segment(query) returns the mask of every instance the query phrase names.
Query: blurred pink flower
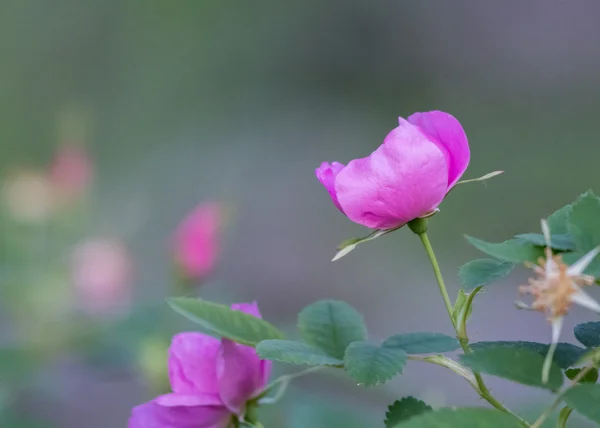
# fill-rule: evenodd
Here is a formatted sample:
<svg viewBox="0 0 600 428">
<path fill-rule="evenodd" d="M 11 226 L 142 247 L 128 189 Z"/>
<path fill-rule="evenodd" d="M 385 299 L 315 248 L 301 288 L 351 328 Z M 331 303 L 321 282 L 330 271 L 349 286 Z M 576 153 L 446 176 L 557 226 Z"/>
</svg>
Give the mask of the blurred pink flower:
<svg viewBox="0 0 600 428">
<path fill-rule="evenodd" d="M 50 168 L 50 179 L 60 198 L 69 200 L 76 199 L 84 194 L 89 187 L 93 177 L 93 163 L 91 158 L 82 145 L 78 144 L 64 144 L 59 149 Z"/>
<path fill-rule="evenodd" d="M 174 236 L 174 257 L 176 265 L 188 279 L 201 279 L 207 276 L 213 269 L 217 259 L 220 245 L 220 233 L 222 209 L 219 204 L 210 202 L 198 205 L 179 225 Z"/>
<path fill-rule="evenodd" d="M 151 401 L 133 408 L 128 428 L 225 428 L 229 426 L 233 415 L 243 416 L 247 402 L 261 392 L 267 383 L 271 369 L 271 362 L 261 360 L 252 347 L 241 345 L 227 339 L 219 339 L 200 333 L 180 333 L 173 338 L 169 353 L 168 365 L 172 393 L 160 396 Z M 261 314 L 256 303 L 232 304 L 232 309 L 239 310 L 260 318 Z"/>
<path fill-rule="evenodd" d="M 79 303 L 83 310 L 92 315 L 99 315 L 110 314 L 117 310 L 127 309 L 130 303 L 133 271 L 133 262 L 129 252 L 123 243 L 115 239 L 105 238 L 95 238 L 82 243 L 74 249 L 71 261 L 71 280 L 79 299 Z"/>
<path fill-rule="evenodd" d="M 401 226 L 414 219 L 434 212 L 450 189 L 454 186 L 467 168 L 470 158 L 470 152 L 466 135 L 460 123 L 450 114 L 438 110 L 424 113 L 416 113 L 405 119 L 399 117 L 399 126 L 389 133 L 380 147 L 367 157 L 350 161 L 347 166 L 336 162 L 330 163 L 324 162 L 316 170 L 317 178 L 329 193 L 336 207 L 352 221 L 373 229 L 391 229 Z"/>
</svg>

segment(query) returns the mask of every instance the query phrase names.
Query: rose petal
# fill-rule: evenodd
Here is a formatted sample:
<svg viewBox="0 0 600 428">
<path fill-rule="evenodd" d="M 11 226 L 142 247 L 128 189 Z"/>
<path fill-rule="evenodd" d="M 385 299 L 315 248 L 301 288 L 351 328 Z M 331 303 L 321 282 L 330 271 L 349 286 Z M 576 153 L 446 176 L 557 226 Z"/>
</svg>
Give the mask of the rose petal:
<svg viewBox="0 0 600 428">
<path fill-rule="evenodd" d="M 318 179 L 328 192 L 332 200 L 335 205 L 342 213 L 344 212 L 338 200 L 335 187 L 335 179 L 339 172 L 346 167 L 342 164 L 337 162 L 333 162 L 330 164 L 327 162 L 323 162 L 315 171 L 316 175 Z"/>
<path fill-rule="evenodd" d="M 262 362 L 256 353 L 254 348 L 238 344 L 228 339 L 222 339 L 217 366 L 217 374 L 221 399 L 234 413 L 240 414 L 246 402 L 256 394 L 263 386 L 263 371 Z"/>
<path fill-rule="evenodd" d="M 217 356 L 220 344 L 220 340 L 201 333 L 189 332 L 175 335 L 169 349 L 169 359 L 168 364 L 170 381 L 173 391 L 180 394 L 218 394 L 218 383 L 216 374 Z"/>
<path fill-rule="evenodd" d="M 401 120 L 401 124 L 387 135 L 382 145 L 368 157 L 351 161 L 336 177 L 336 188 L 338 200 L 345 213 L 352 221 L 373 229 L 391 229 L 405 224 L 409 221 L 433 211 L 442 201 L 447 191 L 448 177 L 447 163 L 444 154 L 438 146 L 427 139 L 419 129 L 410 123 Z"/>
<path fill-rule="evenodd" d="M 254 302 L 250 303 L 235 303 L 231 305 L 231 309 L 234 310 L 243 312 L 251 315 L 258 318 L 262 318 L 261 314 L 259 310 L 257 302 Z"/>
<path fill-rule="evenodd" d="M 220 403 L 219 397 L 207 395 L 198 395 L 190 396 L 175 394 L 169 394 L 158 397 L 154 400 L 133 409 L 128 428 L 207 428 L 226 427 L 230 417 L 230 411 Z"/>
<path fill-rule="evenodd" d="M 457 119 L 448 113 L 437 111 L 429 111 L 431 112 L 416 113 L 408 117 L 408 122 L 419 127 L 423 133 L 440 147 L 447 159 L 448 165 L 448 190 L 453 187 L 460 178 L 467 168 L 470 160 L 470 150 L 465 132 Z"/>
</svg>

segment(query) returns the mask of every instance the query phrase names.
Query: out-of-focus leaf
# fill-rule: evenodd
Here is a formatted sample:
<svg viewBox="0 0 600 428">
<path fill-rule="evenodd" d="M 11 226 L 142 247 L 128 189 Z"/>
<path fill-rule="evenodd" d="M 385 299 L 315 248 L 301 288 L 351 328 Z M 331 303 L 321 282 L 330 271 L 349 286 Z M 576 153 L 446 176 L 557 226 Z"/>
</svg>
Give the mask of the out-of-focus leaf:
<svg viewBox="0 0 600 428">
<path fill-rule="evenodd" d="M 484 286 L 492 283 L 506 276 L 513 270 L 515 265 L 512 263 L 500 261 L 492 259 L 479 259 L 468 262 L 459 269 L 459 277 L 463 286 L 464 290 L 468 292 L 479 286 Z"/>
<path fill-rule="evenodd" d="M 422 401 L 412 397 L 406 397 L 402 399 L 395 401 L 392 405 L 388 406 L 388 410 L 386 414 L 385 424 L 386 428 L 391 428 L 398 425 L 401 422 L 407 421 L 411 418 L 432 410 L 432 407 Z"/>
<path fill-rule="evenodd" d="M 473 237 L 467 236 L 467 240 L 474 246 L 481 251 L 499 260 L 512 263 L 536 262 L 538 258 L 544 255 L 543 249 L 540 247 L 523 241 L 518 239 L 513 239 L 498 243 L 491 243 Z"/>
<path fill-rule="evenodd" d="M 416 354 L 439 353 L 454 351 L 460 347 L 459 341 L 454 337 L 439 333 L 434 333 L 425 332 L 421 333 L 411 333 L 394 335 L 385 340 L 382 346 L 388 348 L 401 349 L 408 354 Z"/>
</svg>

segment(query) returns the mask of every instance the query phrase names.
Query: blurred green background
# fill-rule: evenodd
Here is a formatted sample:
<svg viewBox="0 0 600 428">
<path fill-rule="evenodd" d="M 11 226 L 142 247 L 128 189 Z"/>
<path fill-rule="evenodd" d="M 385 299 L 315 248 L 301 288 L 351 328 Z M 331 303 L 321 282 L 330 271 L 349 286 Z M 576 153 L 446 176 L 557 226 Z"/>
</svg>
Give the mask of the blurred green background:
<svg viewBox="0 0 600 428">
<path fill-rule="evenodd" d="M 164 367 L 165 355 L 159 332 L 193 328 L 163 307 L 173 275 L 168 242 L 179 221 L 199 202 L 217 200 L 231 209 L 217 270 L 197 293 L 222 302 L 258 300 L 265 318 L 292 331 L 298 310 L 322 297 L 344 299 L 364 313 L 374 340 L 393 334 L 418 330 L 451 333 L 441 301 L 417 239 L 405 230 L 365 245 L 337 263 L 329 262 L 339 241 L 367 232 L 338 213 L 314 176 L 314 168 L 324 160 L 345 162 L 369 154 L 397 124 L 397 117 L 434 109 L 449 111 L 461 121 L 469 138 L 473 157 L 465 178 L 473 178 L 498 169 L 507 173 L 486 183 L 460 187 L 444 203 L 429 229 L 453 296 L 458 288 L 456 268 L 478 254 L 463 238 L 464 233 L 495 241 L 539 228 L 539 219 L 591 188 L 599 191 L 597 130 L 600 107 L 600 4 L 593 1 L 379 1 L 306 0 L 302 2 L 183 0 L 174 1 L 20 0 L 0 4 L 0 166 L 4 188 L 15 178 L 45 170 L 62 143 L 84 143 L 95 169 L 93 186 L 80 202 L 50 222 L 22 222 L 5 209 L 0 230 L 1 342 L 5 349 L 0 365 L 4 427 L 124 427 L 131 407 L 153 396 L 149 374 Z M 410 364 L 401 378 L 368 391 L 336 377 L 311 377 L 298 381 L 282 407 L 269 411 L 273 427 L 381 427 L 386 405 L 408 393 L 440 405 L 481 404 L 467 384 L 441 369 Z M 128 253 L 127 286 L 114 312 L 91 315 L 82 308 L 66 274 L 73 249 L 92 238 L 119 240 Z M 514 311 L 513 302 L 527 273 L 521 270 L 479 297 L 471 329 L 473 340 L 549 340 L 549 327 L 540 315 Z M 531 407 L 549 402 L 548 394 L 490 379 L 493 389 L 507 404 L 535 414 Z M 568 319 L 568 327 L 587 318 L 576 310 Z M 17 200 L 26 198 L 27 187 L 17 187 Z M 44 197 L 34 192 L 33 206 Z"/>
</svg>

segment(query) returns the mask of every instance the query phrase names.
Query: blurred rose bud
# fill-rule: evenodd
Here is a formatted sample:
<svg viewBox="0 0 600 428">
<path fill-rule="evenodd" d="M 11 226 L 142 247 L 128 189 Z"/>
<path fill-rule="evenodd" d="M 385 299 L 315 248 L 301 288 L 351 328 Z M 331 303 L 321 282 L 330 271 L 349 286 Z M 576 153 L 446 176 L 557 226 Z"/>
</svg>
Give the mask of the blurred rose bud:
<svg viewBox="0 0 600 428">
<path fill-rule="evenodd" d="M 130 254 L 124 244 L 116 239 L 104 238 L 96 238 L 87 241 L 76 247 L 72 255 L 71 266 L 71 280 L 77 294 L 80 307 L 90 315 L 112 315 L 128 310 L 130 302 L 132 289 L 133 262 Z"/>
<path fill-rule="evenodd" d="M 64 144 L 59 148 L 51 165 L 50 170 L 50 179 L 57 196 L 61 202 L 69 202 L 77 199 L 84 195 L 91 183 L 93 176 L 93 165 L 92 160 L 82 145 L 76 144 Z"/>
<path fill-rule="evenodd" d="M 216 263 L 220 245 L 220 234 L 222 209 L 218 203 L 203 203 L 195 208 L 180 224 L 175 232 L 173 249 L 175 263 L 180 272 L 186 279 L 195 280 L 203 279 L 210 274 Z"/>
<path fill-rule="evenodd" d="M 48 179 L 44 174 L 33 171 L 20 171 L 7 178 L 2 187 L 2 199 L 9 213 L 14 219 L 25 222 L 34 223 L 39 223 L 48 219 L 51 215 L 53 211 L 53 196 L 52 185 Z"/>
</svg>

